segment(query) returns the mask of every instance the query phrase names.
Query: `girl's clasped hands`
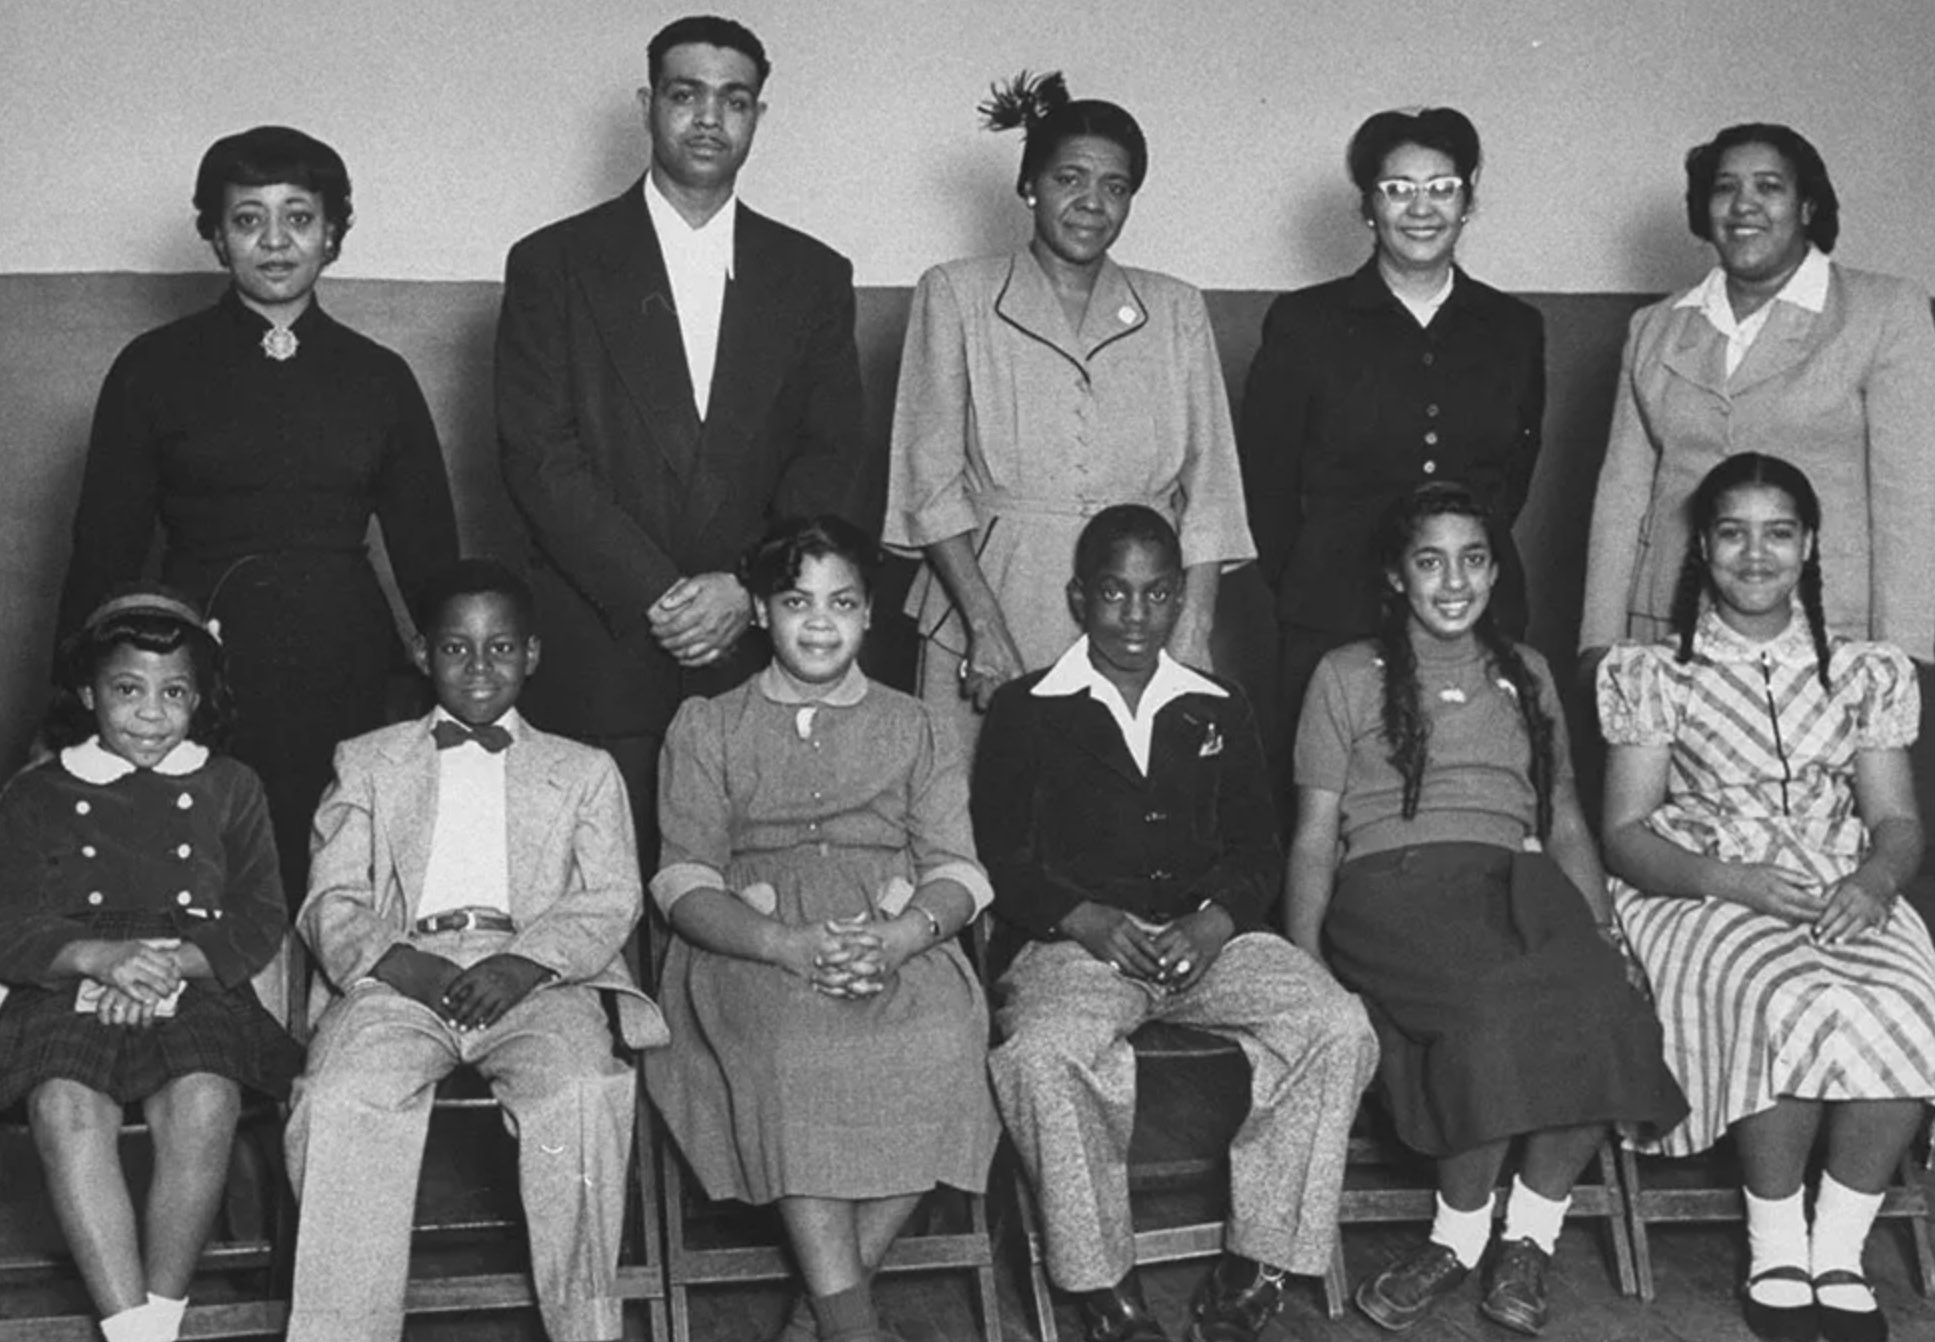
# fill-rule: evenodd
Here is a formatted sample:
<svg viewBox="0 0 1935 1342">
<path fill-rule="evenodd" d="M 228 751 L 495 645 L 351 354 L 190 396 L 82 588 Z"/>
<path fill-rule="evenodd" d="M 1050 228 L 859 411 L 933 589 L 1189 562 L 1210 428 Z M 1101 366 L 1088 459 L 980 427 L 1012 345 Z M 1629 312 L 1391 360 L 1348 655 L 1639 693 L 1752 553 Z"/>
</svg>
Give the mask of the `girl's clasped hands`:
<svg viewBox="0 0 1935 1342">
<path fill-rule="evenodd" d="M 78 967 L 85 980 L 98 986 L 98 992 L 83 991 L 95 1000 L 95 1011 L 103 1024 L 140 1029 L 151 1027 L 157 1019 L 170 1013 L 186 977 L 178 939 L 157 938 L 136 940 L 89 942 L 78 951 Z"/>
<path fill-rule="evenodd" d="M 859 1001 L 882 993 L 902 964 L 925 947 L 931 936 L 930 922 L 919 915 L 905 912 L 893 918 L 877 919 L 867 913 L 793 928 L 797 948 L 788 965 L 818 992 L 833 997 Z"/>
</svg>

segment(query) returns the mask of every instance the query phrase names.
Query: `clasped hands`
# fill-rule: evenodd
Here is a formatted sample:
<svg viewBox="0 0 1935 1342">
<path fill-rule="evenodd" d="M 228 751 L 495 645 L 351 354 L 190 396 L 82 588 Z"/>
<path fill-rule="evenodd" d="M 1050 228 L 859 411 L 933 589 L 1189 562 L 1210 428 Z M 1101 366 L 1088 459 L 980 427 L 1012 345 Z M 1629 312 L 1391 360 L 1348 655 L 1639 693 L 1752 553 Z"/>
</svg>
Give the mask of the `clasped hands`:
<svg viewBox="0 0 1935 1342">
<path fill-rule="evenodd" d="M 1771 863 L 1729 863 L 1717 896 L 1789 922 L 1809 924 L 1815 941 L 1835 945 L 1867 932 L 1884 930 L 1890 919 L 1895 896 L 1876 892 L 1856 874 L 1847 876 L 1822 889 L 1807 876 Z"/>
<path fill-rule="evenodd" d="M 751 595 L 732 573 L 710 572 L 680 578 L 649 608 L 648 619 L 652 636 L 682 667 L 695 668 L 715 662 L 729 651 L 752 621 Z"/>
<path fill-rule="evenodd" d="M 1182 993 L 1195 985 L 1214 963 L 1236 930 L 1230 915 L 1220 904 L 1208 903 L 1193 912 L 1164 923 L 1152 923 L 1113 906 L 1087 901 L 1077 906 L 1060 923 L 1061 930 L 1121 976 L 1162 994 Z"/>
<path fill-rule="evenodd" d="M 816 991 L 835 998 L 858 1001 L 879 994 L 906 961 L 925 947 L 932 933 L 926 918 L 904 912 L 895 918 L 876 920 L 864 914 L 789 928 L 779 959 L 784 968 L 806 981 Z"/>
<path fill-rule="evenodd" d="M 501 951 L 480 960 L 467 969 L 442 956 L 400 943 L 385 954 L 372 973 L 398 992 L 424 1005 L 453 1028 L 467 1032 L 489 1028 L 551 976 L 551 970 L 521 955 Z"/>
<path fill-rule="evenodd" d="M 84 977 L 101 985 L 103 990 L 95 1011 L 101 1022 L 111 1026 L 144 1029 L 154 1025 L 164 1004 L 179 990 L 185 976 L 178 939 L 156 938 L 99 943 L 79 966 Z"/>
</svg>

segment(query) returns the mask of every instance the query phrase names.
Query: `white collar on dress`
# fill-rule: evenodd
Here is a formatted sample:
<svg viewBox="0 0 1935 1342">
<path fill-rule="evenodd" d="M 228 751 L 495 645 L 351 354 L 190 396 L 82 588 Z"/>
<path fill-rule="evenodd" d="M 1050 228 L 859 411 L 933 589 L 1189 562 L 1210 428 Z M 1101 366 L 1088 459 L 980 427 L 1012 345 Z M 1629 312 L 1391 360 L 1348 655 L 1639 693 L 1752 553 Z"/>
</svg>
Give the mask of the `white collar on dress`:
<svg viewBox="0 0 1935 1342">
<path fill-rule="evenodd" d="M 1785 628 L 1771 639 L 1759 641 L 1748 638 L 1728 625 L 1710 604 L 1702 613 L 1695 629 L 1694 650 L 1697 655 L 1716 663 L 1761 662 L 1763 658 L 1775 664 L 1796 665 L 1813 665 L 1818 659 L 1805 613 L 1790 597 L 1790 618 Z"/>
<path fill-rule="evenodd" d="M 85 742 L 62 749 L 59 762 L 67 772 L 82 781 L 97 785 L 110 784 L 137 771 L 137 765 L 103 746 L 97 734 Z M 166 776 L 183 776 L 197 771 L 207 763 L 210 753 L 206 747 L 191 740 L 183 740 L 153 767 L 153 772 Z"/>
</svg>

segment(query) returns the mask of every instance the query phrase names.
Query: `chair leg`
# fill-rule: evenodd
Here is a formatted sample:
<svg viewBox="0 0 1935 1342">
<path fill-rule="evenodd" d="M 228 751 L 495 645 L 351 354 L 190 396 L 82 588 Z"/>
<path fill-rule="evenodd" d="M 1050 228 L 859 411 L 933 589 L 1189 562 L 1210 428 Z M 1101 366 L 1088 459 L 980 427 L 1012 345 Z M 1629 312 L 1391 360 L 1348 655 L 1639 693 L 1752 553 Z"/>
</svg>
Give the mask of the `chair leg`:
<svg viewBox="0 0 1935 1342">
<path fill-rule="evenodd" d="M 1040 1342 L 1058 1342 L 1058 1331 L 1051 1288 L 1045 1269 L 1042 1237 L 1032 1193 L 1025 1174 L 1017 1165 L 1013 1172 L 1013 1187 L 1024 1238 L 1038 1334 Z"/>
<path fill-rule="evenodd" d="M 1616 1158 L 1612 1140 L 1603 1140 L 1598 1155 L 1600 1177 L 1611 1204 L 1607 1222 L 1612 1240 L 1619 1287 L 1622 1296 L 1631 1297 L 1637 1295 L 1639 1290 L 1635 1262 L 1634 1246 L 1628 1220 L 1628 1201 L 1618 1177 Z"/>
<path fill-rule="evenodd" d="M 673 1143 L 669 1139 L 656 1142 L 664 1233 L 664 1258 L 669 1316 L 670 1342 L 692 1342 L 688 1290 L 681 1277 L 684 1254 L 684 1203 L 683 1180 Z"/>
<path fill-rule="evenodd" d="M 1655 1298 L 1655 1285 L 1643 1206 L 1644 1194 L 1639 1175 L 1635 1153 L 1629 1148 L 1622 1148 L 1618 1155 L 1620 1182 L 1623 1188 L 1635 1264 L 1638 1297 L 1642 1302 L 1649 1303 Z"/>
<path fill-rule="evenodd" d="M 975 1282 L 981 1318 L 983 1342 L 1002 1342 L 1001 1316 L 993 1260 L 993 1237 L 990 1230 L 986 1196 L 969 1194 L 968 1198 L 970 1230 L 987 1246 L 989 1261 L 975 1267 Z"/>
<path fill-rule="evenodd" d="M 1329 1264 L 1323 1279 L 1323 1291 L 1327 1315 L 1333 1321 L 1342 1318 L 1346 1311 L 1349 1298 L 1349 1283 L 1343 1250 L 1342 1233 L 1340 1227 Z"/>
<path fill-rule="evenodd" d="M 1925 1207 L 1922 1214 L 1910 1217 L 1910 1228 L 1914 1247 L 1919 1291 L 1925 1298 L 1935 1293 L 1935 1239 L 1932 1239 L 1929 1221 L 1930 1211 Z M 1921 1187 L 1916 1163 L 1912 1150 L 1903 1157 L 1899 1177 L 1906 1188 L 1917 1189 Z"/>
<path fill-rule="evenodd" d="M 645 1095 L 642 1064 L 638 1070 L 639 1089 L 634 1124 L 634 1144 L 633 1157 L 639 1201 L 637 1228 L 642 1265 L 656 1272 L 662 1294 L 668 1278 L 657 1157 L 663 1139 L 657 1129 L 654 1113 Z M 645 1300 L 648 1342 L 668 1342 L 666 1302 L 662 1295 Z"/>
</svg>

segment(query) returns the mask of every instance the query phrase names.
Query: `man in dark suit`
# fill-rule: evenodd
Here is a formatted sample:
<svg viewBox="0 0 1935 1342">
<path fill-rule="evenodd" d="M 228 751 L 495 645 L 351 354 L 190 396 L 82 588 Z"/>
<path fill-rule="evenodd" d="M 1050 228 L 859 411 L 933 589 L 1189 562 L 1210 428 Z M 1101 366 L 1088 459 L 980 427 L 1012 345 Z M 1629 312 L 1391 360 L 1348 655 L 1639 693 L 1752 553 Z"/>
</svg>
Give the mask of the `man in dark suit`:
<svg viewBox="0 0 1935 1342">
<path fill-rule="evenodd" d="M 648 46 L 650 84 L 639 92 L 652 144 L 649 173 L 620 197 L 527 236 L 510 251 L 496 350 L 496 409 L 504 480 L 535 541 L 534 580 L 549 672 L 527 703 L 534 722 L 610 750 L 630 787 L 645 870 L 656 864 L 655 781 L 659 740 L 681 698 L 730 688 L 764 661 L 764 645 L 745 638 L 752 602 L 733 572 L 737 557 L 781 514 L 854 513 L 871 471 L 864 431 L 850 263 L 826 247 L 735 202 L 735 181 L 754 140 L 769 63 L 756 36 L 731 20 L 690 16 L 666 26 Z"/>
</svg>

